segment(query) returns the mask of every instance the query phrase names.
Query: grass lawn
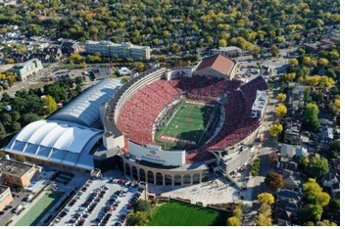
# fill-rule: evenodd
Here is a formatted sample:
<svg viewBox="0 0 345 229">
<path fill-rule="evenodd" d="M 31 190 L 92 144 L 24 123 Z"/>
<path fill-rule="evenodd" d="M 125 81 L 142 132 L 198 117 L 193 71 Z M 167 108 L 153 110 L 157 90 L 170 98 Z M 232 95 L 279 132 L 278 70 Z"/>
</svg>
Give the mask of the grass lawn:
<svg viewBox="0 0 345 229">
<path fill-rule="evenodd" d="M 55 204 L 63 195 L 63 193 L 57 192 L 47 192 L 27 213 L 19 220 L 15 226 L 35 226 L 41 219 Z"/>
<path fill-rule="evenodd" d="M 225 213 L 200 207 L 193 205 L 179 202 L 175 201 L 171 201 L 162 205 L 154 209 L 153 218 L 147 226 L 226 226 L 226 222 L 228 215 Z"/>
<path fill-rule="evenodd" d="M 180 148 L 190 148 L 187 146 L 195 147 L 203 143 L 203 137 L 205 129 L 207 125 L 214 110 L 218 107 L 218 103 L 207 103 L 203 101 L 193 100 L 182 100 L 178 106 L 176 112 L 170 119 L 156 134 L 156 142 L 163 146 L 167 149 Z M 179 139 L 175 141 L 167 139 L 163 139 L 162 136 L 171 137 Z M 199 103 L 199 105 L 191 104 L 192 102 Z M 184 143 L 183 140 L 187 140 Z"/>
</svg>

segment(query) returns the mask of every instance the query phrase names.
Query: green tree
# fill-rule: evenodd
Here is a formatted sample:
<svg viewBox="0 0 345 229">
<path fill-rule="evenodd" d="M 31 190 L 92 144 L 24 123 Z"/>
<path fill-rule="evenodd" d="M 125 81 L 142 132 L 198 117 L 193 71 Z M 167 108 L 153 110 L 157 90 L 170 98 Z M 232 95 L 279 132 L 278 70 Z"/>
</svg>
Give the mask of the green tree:
<svg viewBox="0 0 345 229">
<path fill-rule="evenodd" d="M 278 136 L 281 132 L 282 134 L 283 128 L 284 127 L 280 124 L 279 123 L 275 123 L 269 130 L 271 136 L 274 137 Z"/>
<path fill-rule="evenodd" d="M 329 194 L 325 192 L 322 192 L 322 189 L 315 179 L 309 179 L 303 186 L 303 193 L 307 202 L 307 203 L 312 204 L 321 205 L 319 206 L 323 207 L 329 204 L 330 198 Z"/>
<path fill-rule="evenodd" d="M 37 114 L 31 113 L 27 113 L 23 115 L 22 116 L 20 120 L 21 125 L 24 126 L 25 126 L 30 123 L 36 121 L 40 119 L 40 118 Z"/>
<path fill-rule="evenodd" d="M 325 224 L 325 226 L 336 226 L 338 225 L 334 222 L 330 221 L 326 219 L 325 219 L 321 222 Z"/>
<path fill-rule="evenodd" d="M 305 168 L 305 172 L 308 177 L 314 178 L 318 178 L 324 175 L 329 172 L 328 160 L 325 158 L 311 157 L 313 158 L 310 158 L 308 163 Z"/>
<path fill-rule="evenodd" d="M 257 196 L 258 200 L 259 203 L 262 204 L 264 203 L 270 205 L 274 204 L 275 198 L 274 200 L 274 196 L 270 193 L 264 192 L 266 193 L 261 193 Z"/>
<path fill-rule="evenodd" d="M 147 213 L 150 218 L 152 214 L 152 209 L 151 205 L 148 201 L 142 200 L 141 199 L 136 203 L 135 210 L 138 211 L 142 211 Z"/>
<path fill-rule="evenodd" d="M 22 155 L 16 155 L 16 159 L 20 162 L 22 162 L 22 163 L 26 161 L 25 157 Z"/>
<path fill-rule="evenodd" d="M 128 214 L 127 221 L 128 226 L 142 226 L 147 225 L 148 221 L 149 223 L 149 218 L 147 213 L 143 211 L 138 211 L 134 212 L 132 209 L 131 212 Z"/>
<path fill-rule="evenodd" d="M 320 221 L 321 218 L 323 213 L 323 209 L 320 205 L 308 204 L 307 205 L 306 204 L 298 215 L 302 221 L 303 222 L 309 222 L 307 221 L 315 222 Z"/>
<path fill-rule="evenodd" d="M 339 158 L 340 154 L 340 140 L 335 140 L 337 141 L 332 141 L 329 146 L 329 151 L 328 149 L 327 154 L 328 158 L 332 159 L 335 158 Z"/>
<path fill-rule="evenodd" d="M 44 99 L 43 97 L 43 102 L 45 107 L 46 105 L 46 108 L 49 114 L 50 114 L 56 111 L 58 108 L 57 104 L 53 97 L 49 95 L 47 95 L 47 97 L 46 95 Z"/>
<path fill-rule="evenodd" d="M 11 125 L 11 130 L 13 131 L 17 131 L 21 129 L 21 124 L 18 122 L 12 122 Z"/>
<path fill-rule="evenodd" d="M 310 103 L 305 107 L 302 119 L 303 124 L 306 129 L 314 131 L 318 130 L 318 129 L 320 126 L 320 122 L 318 118 L 319 109 L 317 105 L 313 103 Z"/>
<path fill-rule="evenodd" d="M 241 222 L 240 219 L 236 218 L 238 217 L 233 216 L 231 218 L 230 216 L 227 220 L 227 226 L 241 226 Z"/>
<path fill-rule="evenodd" d="M 0 150 L 0 158 L 5 158 L 7 154 L 4 152 Z M 1 124 L 1 123 L 0 122 L 0 124 Z"/>
<path fill-rule="evenodd" d="M 278 188 L 282 188 L 284 186 L 284 182 L 283 177 L 281 174 L 273 172 L 271 172 L 267 174 L 265 178 L 265 184 L 271 189 L 275 191 L 277 191 Z"/>
<path fill-rule="evenodd" d="M 271 52 L 274 57 L 277 57 L 279 54 L 279 49 L 274 43 L 271 47 Z"/>
</svg>

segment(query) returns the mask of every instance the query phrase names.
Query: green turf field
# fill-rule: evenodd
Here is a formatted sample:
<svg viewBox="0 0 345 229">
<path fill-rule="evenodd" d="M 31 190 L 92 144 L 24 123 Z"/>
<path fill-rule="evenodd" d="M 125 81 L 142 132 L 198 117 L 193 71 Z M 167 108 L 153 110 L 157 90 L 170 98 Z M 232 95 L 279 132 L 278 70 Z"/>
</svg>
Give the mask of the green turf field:
<svg viewBox="0 0 345 229">
<path fill-rule="evenodd" d="M 148 225 L 149 226 L 225 226 L 226 224 L 227 214 L 213 210 L 205 208 L 199 207 L 195 205 L 188 204 L 175 201 L 170 201 L 154 209 L 152 219 Z"/>
<path fill-rule="evenodd" d="M 63 193 L 59 192 L 50 192 L 50 191 L 46 193 L 45 194 L 23 217 L 19 220 L 15 226 L 35 226 L 41 219 L 55 204 L 63 195 Z"/>
<path fill-rule="evenodd" d="M 190 100 L 182 100 L 178 105 L 174 114 L 167 123 L 156 133 L 155 138 L 156 142 L 163 146 L 167 149 L 177 148 L 182 147 L 183 148 L 187 146 L 191 147 L 200 145 L 203 139 L 204 131 L 214 110 L 218 108 L 218 104 L 213 102 L 211 106 L 205 105 L 199 105 L 189 104 L 185 102 L 198 102 L 205 103 L 204 101 Z M 163 137 L 173 137 L 177 140 L 171 140 Z"/>
</svg>

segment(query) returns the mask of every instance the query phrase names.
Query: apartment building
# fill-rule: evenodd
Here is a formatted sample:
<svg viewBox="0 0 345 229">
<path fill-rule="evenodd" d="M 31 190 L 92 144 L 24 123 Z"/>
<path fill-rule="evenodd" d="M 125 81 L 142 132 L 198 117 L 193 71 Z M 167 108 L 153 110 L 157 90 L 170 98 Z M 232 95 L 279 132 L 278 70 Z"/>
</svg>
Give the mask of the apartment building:
<svg viewBox="0 0 345 229">
<path fill-rule="evenodd" d="M 13 198 L 10 188 L 6 186 L 0 185 L 0 212 L 3 211 L 7 204 L 8 206 L 13 200 Z"/>
<path fill-rule="evenodd" d="M 103 56 L 107 57 L 108 56 L 123 58 L 131 57 L 135 59 L 143 58 L 144 59 L 150 59 L 150 51 L 151 53 L 150 47 L 146 46 L 142 46 L 134 45 L 130 43 L 120 43 L 122 44 L 113 43 L 109 41 L 86 41 L 85 44 L 85 52 L 89 54 L 94 54 L 98 52 Z"/>
<path fill-rule="evenodd" d="M 21 187 L 27 187 L 30 183 L 32 179 L 35 175 L 38 170 L 39 172 L 39 168 L 34 165 L 30 165 L 15 161 L 2 158 L 0 160 L 0 174 L 2 182 L 3 183 L 5 183 L 9 185 L 13 185 Z"/>
</svg>

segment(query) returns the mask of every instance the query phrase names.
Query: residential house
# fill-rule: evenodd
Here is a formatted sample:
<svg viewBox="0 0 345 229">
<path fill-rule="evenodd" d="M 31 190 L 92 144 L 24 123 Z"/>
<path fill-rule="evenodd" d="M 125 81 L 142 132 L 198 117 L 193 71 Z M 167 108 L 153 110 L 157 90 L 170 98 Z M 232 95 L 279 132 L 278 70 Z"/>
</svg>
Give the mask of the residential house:
<svg viewBox="0 0 345 229">
<path fill-rule="evenodd" d="M 284 185 L 283 188 L 289 190 L 295 190 L 300 187 L 301 181 L 300 176 L 298 172 L 289 170 L 287 169 L 283 169 L 282 172 L 283 177 L 284 181 Z"/>
<path fill-rule="evenodd" d="M 292 159 L 295 154 L 295 147 L 293 145 L 287 144 L 280 144 L 280 152 L 279 156 L 284 157 L 288 157 L 286 158 Z"/>
<path fill-rule="evenodd" d="M 286 123 L 284 133 L 284 142 L 290 144 L 295 144 L 297 145 L 301 143 L 301 122 L 300 124 L 299 120 L 293 120 L 290 118 L 285 119 Z"/>
</svg>

